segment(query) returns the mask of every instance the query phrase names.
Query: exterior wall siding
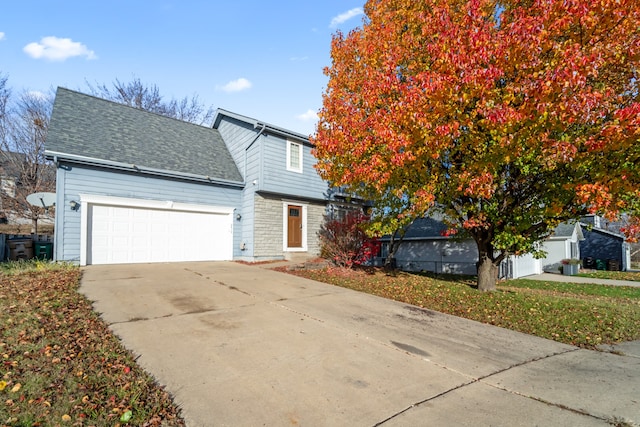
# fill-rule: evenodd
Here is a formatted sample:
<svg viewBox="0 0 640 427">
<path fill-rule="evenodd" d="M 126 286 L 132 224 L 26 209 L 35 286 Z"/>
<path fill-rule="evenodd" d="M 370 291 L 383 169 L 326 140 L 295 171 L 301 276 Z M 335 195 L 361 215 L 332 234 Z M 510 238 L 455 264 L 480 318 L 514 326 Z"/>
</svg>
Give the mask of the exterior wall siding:
<svg viewBox="0 0 640 427">
<path fill-rule="evenodd" d="M 438 273 L 453 274 L 476 275 L 478 256 L 477 246 L 473 240 L 467 240 L 459 242 L 446 239 L 426 239 L 424 240 L 406 240 L 401 243 L 396 254 L 396 266 L 402 270 L 415 272 L 424 271 Z M 542 273 L 540 260 L 535 260 L 531 254 L 518 257 L 509 257 L 505 262 L 509 264 L 507 273 L 512 274 L 514 279 L 532 274 Z"/>
<path fill-rule="evenodd" d="M 562 264 L 561 263 L 562 259 L 569 258 L 571 257 L 570 246 L 570 240 L 547 240 L 542 243 L 541 248 L 543 250 L 547 253 L 546 257 L 542 260 L 543 270 L 547 272 L 553 272 L 557 273 Z"/>
<path fill-rule="evenodd" d="M 624 250 L 624 243 L 623 238 L 610 235 L 596 231 L 586 229 L 583 231 L 585 240 L 580 243 L 580 248 L 582 259 L 588 257 L 605 261 L 613 260 L 617 261 L 619 266 L 623 269 L 627 266 L 626 254 Z"/>
<path fill-rule="evenodd" d="M 260 129 L 235 118 L 224 116 L 216 127 L 223 137 L 246 183 L 243 193 L 242 205 L 239 211 L 242 217 L 242 230 L 238 247 L 243 248 L 238 255 L 239 259 L 254 261 L 264 259 L 284 259 L 287 255 L 283 248 L 283 199 L 296 201 L 307 206 L 307 253 L 316 255 L 320 252 L 317 234 L 324 219 L 325 209 L 324 199 L 327 186 L 314 169 L 315 159 L 311 153 L 311 146 L 303 143 L 303 173 L 287 171 L 286 156 L 287 142 L 286 138 L 269 134 L 260 134 Z"/>
<path fill-rule="evenodd" d="M 245 179 L 245 182 L 250 182 L 246 175 L 247 170 L 245 162 L 245 151 L 256 137 L 259 131 L 255 130 L 252 126 L 239 120 L 228 117 L 224 117 L 217 128 L 226 144 L 240 172 Z M 257 145 L 256 141 L 251 148 Z"/>
<path fill-rule="evenodd" d="M 319 176 L 314 167 L 316 160 L 311 153 L 311 146 L 307 144 L 303 145 L 303 164 L 302 173 L 288 171 L 286 161 L 287 140 L 281 137 L 270 135 L 264 138 L 263 145 L 264 154 L 263 163 L 263 172 L 261 190 L 281 194 L 290 194 L 296 197 L 319 200 L 324 200 L 328 186 Z"/>
<path fill-rule="evenodd" d="M 163 200 L 185 203 L 230 207 L 240 210 L 242 190 L 238 188 L 224 187 L 179 181 L 77 166 L 61 163 L 57 175 L 57 189 L 56 230 L 64 230 L 64 233 L 56 233 L 56 260 L 79 261 L 80 257 L 81 212 L 71 210 L 70 204 L 71 200 L 80 201 L 80 194 L 88 194 L 154 200 Z M 242 221 L 234 220 L 234 257 L 241 255 L 240 246 L 242 231 Z M 203 239 L 214 239 L 216 236 L 202 236 Z"/>
<path fill-rule="evenodd" d="M 396 253 L 396 264 L 399 269 L 406 271 L 411 271 L 416 272 L 423 271 L 452 274 L 464 274 L 473 275 L 477 273 L 476 264 L 478 258 L 478 254 L 476 244 L 471 240 L 467 240 L 459 242 L 453 242 L 446 239 L 432 240 L 406 240 L 401 243 Z"/>
</svg>

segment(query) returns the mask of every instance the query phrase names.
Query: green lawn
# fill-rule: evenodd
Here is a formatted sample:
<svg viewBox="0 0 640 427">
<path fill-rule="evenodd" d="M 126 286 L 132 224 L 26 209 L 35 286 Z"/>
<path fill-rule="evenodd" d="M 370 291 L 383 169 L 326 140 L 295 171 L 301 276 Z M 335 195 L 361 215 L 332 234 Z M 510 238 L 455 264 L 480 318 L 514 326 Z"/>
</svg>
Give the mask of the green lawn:
<svg viewBox="0 0 640 427">
<path fill-rule="evenodd" d="M 312 279 L 388 298 L 426 308 L 586 348 L 593 348 L 598 345 L 640 339 L 640 288 L 548 282 L 519 279 L 500 283 L 496 292 L 486 293 L 476 291 L 474 278 L 457 277 L 445 278 L 416 274 L 400 273 L 390 276 L 380 271 L 349 270 L 329 267 L 321 270 L 298 270 L 291 273 Z"/>
<path fill-rule="evenodd" d="M 128 426 L 184 426 L 184 422 L 168 394 L 149 375 L 136 365 L 134 356 L 124 348 L 92 309 L 91 304 L 77 292 L 80 275 L 79 268 L 66 265 L 54 265 L 42 262 L 1 264 L 0 267 L 0 383 L 0 426 Z"/>
<path fill-rule="evenodd" d="M 603 279 L 623 280 L 630 281 L 640 281 L 640 272 L 631 272 L 611 271 L 595 270 L 593 271 L 581 271 L 577 276 L 583 277 Z"/>
<path fill-rule="evenodd" d="M 34 263 L 0 264 L 0 426 L 38 426 L 61 425 L 93 426 L 140 425 L 152 427 L 185 426 L 178 409 L 164 390 L 135 363 L 135 357 L 122 346 L 92 309 L 90 302 L 77 292 L 81 272 L 75 266 Z M 401 273 L 391 277 L 381 272 L 327 268 L 322 270 L 293 272 L 305 277 L 401 301 L 419 306 L 588 348 L 601 344 L 640 339 L 640 288 L 543 282 L 522 279 L 501 283 L 496 293 L 483 293 L 475 290 L 473 278 L 437 278 L 421 275 Z"/>
</svg>

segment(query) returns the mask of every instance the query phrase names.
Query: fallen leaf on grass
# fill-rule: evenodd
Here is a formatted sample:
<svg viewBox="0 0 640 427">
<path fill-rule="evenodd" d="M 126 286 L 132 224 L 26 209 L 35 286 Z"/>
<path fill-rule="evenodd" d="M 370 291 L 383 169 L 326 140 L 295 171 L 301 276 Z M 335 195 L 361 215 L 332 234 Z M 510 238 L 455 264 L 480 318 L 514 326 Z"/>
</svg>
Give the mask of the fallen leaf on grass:
<svg viewBox="0 0 640 427">
<path fill-rule="evenodd" d="M 120 421 L 125 422 L 127 422 L 131 420 L 132 416 L 132 412 L 133 411 L 129 410 L 122 414 L 121 418 L 120 416 Z"/>
</svg>

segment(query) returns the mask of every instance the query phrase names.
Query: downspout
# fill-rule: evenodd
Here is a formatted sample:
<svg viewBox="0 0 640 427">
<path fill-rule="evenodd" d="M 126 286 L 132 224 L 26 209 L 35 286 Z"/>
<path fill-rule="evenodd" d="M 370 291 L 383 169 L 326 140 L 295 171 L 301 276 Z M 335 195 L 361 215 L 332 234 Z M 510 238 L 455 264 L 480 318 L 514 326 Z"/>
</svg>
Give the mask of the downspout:
<svg viewBox="0 0 640 427">
<path fill-rule="evenodd" d="M 53 261 L 61 261 L 63 257 L 62 253 L 64 242 L 64 236 L 56 231 L 59 230 L 63 230 L 61 222 L 63 221 L 62 216 L 67 214 L 64 212 L 65 206 L 65 202 L 63 192 L 60 191 L 60 180 L 58 178 L 58 170 L 60 166 L 58 156 L 54 155 L 53 160 L 56 170 L 56 202 L 59 202 L 58 198 L 62 193 L 62 202 L 61 206 L 56 206 L 56 211 L 61 208 L 62 212 L 59 214 L 55 212 L 54 223 L 53 256 Z"/>
<path fill-rule="evenodd" d="M 247 176 L 247 165 L 248 151 L 252 146 L 259 138 L 263 133 L 265 130 L 267 125 L 263 124 L 261 129 L 256 136 L 248 146 L 246 147 L 244 157 L 244 176 L 245 182 L 246 184 Z"/>
<path fill-rule="evenodd" d="M 244 168 L 243 176 L 245 183 L 245 187 L 243 191 L 243 200 L 246 196 L 247 186 L 246 188 L 247 181 L 247 172 L 248 152 L 249 150 L 265 131 L 267 125 L 263 124 L 261 129 L 255 137 L 245 149 L 244 158 L 244 164 L 243 168 Z M 241 243 L 241 250 L 245 251 L 248 249 L 244 240 Z M 251 256 L 254 254 L 254 246 L 252 242 L 250 249 Z M 242 234 L 245 235 L 246 231 L 243 230 Z M 253 237 L 250 237 L 251 241 L 253 241 Z"/>
</svg>

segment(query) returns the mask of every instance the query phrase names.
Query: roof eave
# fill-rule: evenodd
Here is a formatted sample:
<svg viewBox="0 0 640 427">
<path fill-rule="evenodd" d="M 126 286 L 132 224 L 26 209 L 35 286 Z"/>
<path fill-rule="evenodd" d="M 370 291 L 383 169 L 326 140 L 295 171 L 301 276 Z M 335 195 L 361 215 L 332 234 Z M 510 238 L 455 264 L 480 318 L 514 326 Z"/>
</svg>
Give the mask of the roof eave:
<svg viewBox="0 0 640 427">
<path fill-rule="evenodd" d="M 240 188 L 244 188 L 245 182 L 227 180 L 196 174 L 152 168 L 134 164 L 130 164 L 83 156 L 47 150 L 45 150 L 45 155 L 47 159 L 57 162 L 61 160 L 72 163 L 90 166 L 102 167 L 116 170 L 136 172 L 162 177 L 181 179 L 198 182 L 228 186 Z"/>
<path fill-rule="evenodd" d="M 215 114 L 212 127 L 215 129 L 218 127 L 223 115 L 243 122 L 251 125 L 255 130 L 265 128 L 265 132 L 297 140 L 304 143 L 311 144 L 309 136 L 261 121 L 245 116 L 222 109 L 218 109 Z"/>
</svg>

